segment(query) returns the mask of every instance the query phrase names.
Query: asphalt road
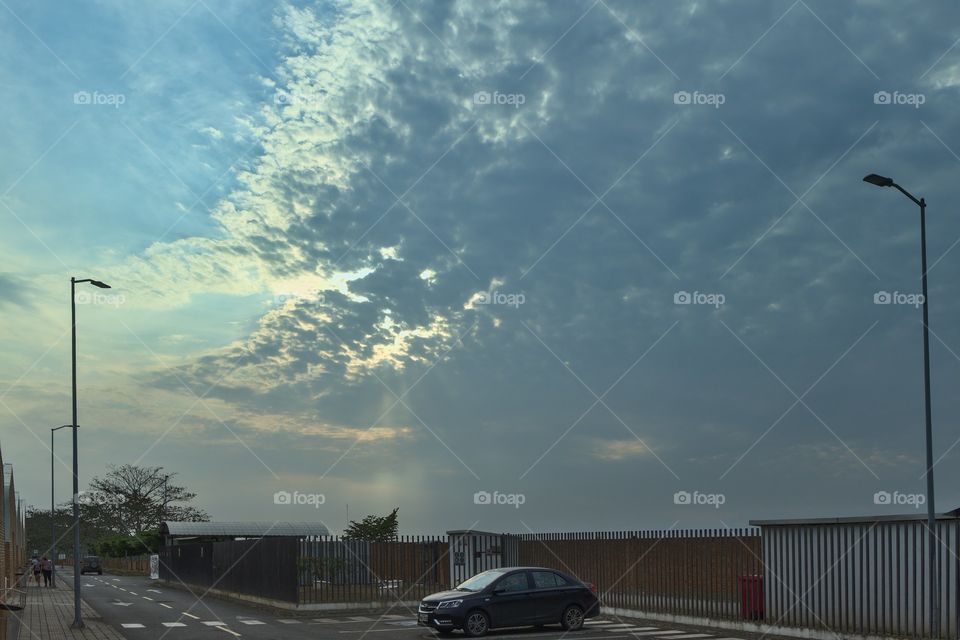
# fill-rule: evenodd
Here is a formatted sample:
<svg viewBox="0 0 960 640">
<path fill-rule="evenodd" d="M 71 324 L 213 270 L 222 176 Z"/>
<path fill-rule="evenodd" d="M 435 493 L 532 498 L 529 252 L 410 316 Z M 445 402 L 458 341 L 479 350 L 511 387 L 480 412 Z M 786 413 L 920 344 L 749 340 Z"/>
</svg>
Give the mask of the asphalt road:
<svg viewBox="0 0 960 640">
<path fill-rule="evenodd" d="M 354 615 L 316 613 L 308 616 L 275 614 L 254 607 L 222 600 L 209 596 L 201 599 L 202 591 L 197 593 L 157 586 L 148 577 L 83 575 L 83 599 L 99 613 L 105 621 L 130 640 L 229 640 L 236 637 L 269 640 L 303 639 L 322 640 L 436 640 L 437 636 L 431 631 L 417 626 L 410 612 L 400 609 L 385 614 L 361 613 Z M 589 621 L 589 626 L 578 632 L 565 634 L 559 626 L 539 629 L 492 631 L 488 637 L 495 640 L 668 640 L 740 640 L 717 634 L 696 634 L 663 626 L 653 627 L 607 619 Z M 57 578 L 72 580 L 72 574 L 64 570 Z"/>
</svg>

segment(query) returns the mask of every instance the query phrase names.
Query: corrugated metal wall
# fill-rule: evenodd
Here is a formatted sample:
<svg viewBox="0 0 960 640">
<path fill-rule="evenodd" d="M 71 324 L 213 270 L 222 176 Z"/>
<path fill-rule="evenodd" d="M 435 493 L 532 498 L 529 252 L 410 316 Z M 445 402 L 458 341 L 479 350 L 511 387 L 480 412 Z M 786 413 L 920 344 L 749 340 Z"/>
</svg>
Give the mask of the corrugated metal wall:
<svg viewBox="0 0 960 640">
<path fill-rule="evenodd" d="M 929 636 L 931 631 L 929 608 L 930 580 L 928 535 L 925 520 L 912 520 L 764 526 L 762 530 L 764 559 L 766 623 L 798 627 L 826 628 L 841 632 L 906 636 Z M 960 560 L 958 541 L 960 522 L 951 519 L 938 521 L 936 533 L 939 541 L 934 550 L 940 569 L 940 637 L 954 638 L 958 636 L 957 601 Z"/>
</svg>

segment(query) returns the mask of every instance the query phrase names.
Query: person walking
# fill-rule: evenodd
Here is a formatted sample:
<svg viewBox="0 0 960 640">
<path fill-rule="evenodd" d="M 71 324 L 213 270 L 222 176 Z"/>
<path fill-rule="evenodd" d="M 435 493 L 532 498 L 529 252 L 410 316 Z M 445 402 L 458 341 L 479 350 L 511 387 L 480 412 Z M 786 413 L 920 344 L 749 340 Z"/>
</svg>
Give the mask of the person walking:
<svg viewBox="0 0 960 640">
<path fill-rule="evenodd" d="M 33 574 L 37 587 L 40 587 L 41 579 L 41 572 L 42 572 L 40 560 L 34 556 L 31 560 Z"/>
<path fill-rule="evenodd" d="M 45 556 L 41 559 L 41 567 L 45 587 L 52 587 L 53 561 Z"/>
</svg>

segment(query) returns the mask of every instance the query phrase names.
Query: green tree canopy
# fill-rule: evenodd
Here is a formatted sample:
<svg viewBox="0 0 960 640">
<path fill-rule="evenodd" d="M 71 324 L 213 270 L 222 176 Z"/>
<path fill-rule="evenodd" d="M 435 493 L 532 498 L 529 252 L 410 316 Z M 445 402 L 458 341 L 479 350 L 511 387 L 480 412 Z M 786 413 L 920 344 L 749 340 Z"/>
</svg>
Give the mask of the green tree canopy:
<svg viewBox="0 0 960 640">
<path fill-rule="evenodd" d="M 378 542 L 396 540 L 398 533 L 398 507 L 385 516 L 368 515 L 360 521 L 351 521 L 344 533 L 344 538 L 349 539 L 373 541 Z"/>
</svg>

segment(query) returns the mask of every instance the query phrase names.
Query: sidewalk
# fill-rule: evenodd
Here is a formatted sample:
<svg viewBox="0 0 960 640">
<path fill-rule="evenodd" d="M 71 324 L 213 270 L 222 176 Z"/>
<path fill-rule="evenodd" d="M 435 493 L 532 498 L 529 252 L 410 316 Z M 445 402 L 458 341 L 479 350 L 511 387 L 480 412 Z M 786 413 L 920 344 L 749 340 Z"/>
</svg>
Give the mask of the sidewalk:
<svg viewBox="0 0 960 640">
<path fill-rule="evenodd" d="M 35 586 L 33 580 L 26 588 L 26 604 L 24 610 L 7 612 L 7 616 L 16 616 L 20 622 L 19 640 L 59 640 L 72 639 L 95 640 L 124 640 L 122 635 L 101 620 L 101 616 L 86 603 L 82 601 L 82 614 L 86 627 L 81 630 L 70 630 L 74 611 L 72 576 L 57 573 L 57 588 L 53 589 Z M 18 640 L 12 637 L 7 640 Z"/>
</svg>

